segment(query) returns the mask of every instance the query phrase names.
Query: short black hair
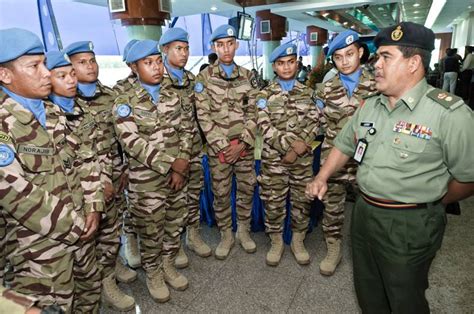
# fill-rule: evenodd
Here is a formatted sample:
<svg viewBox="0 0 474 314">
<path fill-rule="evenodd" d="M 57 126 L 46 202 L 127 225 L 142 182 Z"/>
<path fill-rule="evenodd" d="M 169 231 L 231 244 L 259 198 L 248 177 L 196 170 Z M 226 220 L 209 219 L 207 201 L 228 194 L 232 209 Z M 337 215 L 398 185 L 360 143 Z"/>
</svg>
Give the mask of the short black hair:
<svg viewBox="0 0 474 314">
<path fill-rule="evenodd" d="M 362 47 L 363 47 L 361 43 L 362 42 L 356 41 L 351 44 L 352 45 L 354 45 L 357 50 Z M 330 60 L 333 64 L 335 67 L 334 54 L 335 50 L 331 55 L 331 59 Z M 343 49 L 348 47 L 351 45 L 347 46 L 343 48 L 340 48 Z M 362 63 L 362 59 L 361 62 L 361 64 L 363 64 L 365 63 Z M 341 49 L 339 49 L 338 49 L 335 51 L 340 50 Z M 364 55 L 365 53 L 365 48 L 364 50 Z M 369 55 L 370 57 L 370 53 L 369 51 Z M 368 51 L 368 46 L 367 49 Z M 368 57 L 367 58 L 368 60 Z"/>
<path fill-rule="evenodd" d="M 399 46 L 397 46 L 400 51 L 401 51 L 404 58 L 409 58 L 413 56 L 418 55 L 421 57 L 423 66 L 426 74 L 428 71 L 431 58 L 431 51 L 415 47 Z"/>
<path fill-rule="evenodd" d="M 9 61 L 2 63 L 0 63 L 0 67 L 7 68 L 11 69 L 13 66 L 13 62 L 17 59 Z"/>
<path fill-rule="evenodd" d="M 213 52 L 209 54 L 208 57 L 208 61 L 210 64 L 214 64 L 215 62 L 218 58 L 217 54 Z"/>
</svg>

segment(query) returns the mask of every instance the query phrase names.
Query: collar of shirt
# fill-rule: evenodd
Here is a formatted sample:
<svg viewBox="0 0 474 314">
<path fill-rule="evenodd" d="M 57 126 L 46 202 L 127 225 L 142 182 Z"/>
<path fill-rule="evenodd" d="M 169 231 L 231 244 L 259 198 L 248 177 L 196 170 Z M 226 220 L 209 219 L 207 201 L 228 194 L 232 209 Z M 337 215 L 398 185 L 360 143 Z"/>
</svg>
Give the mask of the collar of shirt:
<svg viewBox="0 0 474 314">
<path fill-rule="evenodd" d="M 348 94 L 349 98 L 353 96 L 352 95 L 359 82 L 360 77 L 362 73 L 362 69 L 360 67 L 358 70 L 351 74 L 347 75 L 340 73 L 339 72 L 340 79 Z"/>
<path fill-rule="evenodd" d="M 399 99 L 395 105 L 395 108 L 403 104 L 406 105 L 412 112 L 416 106 L 424 95 L 429 87 L 427 83 L 425 78 L 424 78 L 409 90 Z M 390 110 L 389 105 L 388 97 L 382 94 L 379 99 L 381 104 L 383 104 L 386 108 Z"/>
<path fill-rule="evenodd" d="M 49 98 L 52 102 L 60 107 L 64 112 L 68 113 L 72 113 L 74 108 L 74 98 L 60 96 L 55 94 L 51 94 L 49 97 Z"/>
<path fill-rule="evenodd" d="M 166 69 L 170 76 L 170 77 L 174 78 L 178 80 L 179 85 L 182 85 L 183 83 L 184 69 L 180 68 L 176 68 L 170 65 L 168 62 L 167 58 L 165 58 L 165 61 L 164 61 Z"/>
<path fill-rule="evenodd" d="M 97 86 L 97 81 L 93 83 L 78 83 L 78 88 L 82 95 L 83 95 L 86 97 L 93 97 L 95 94 Z"/>
<path fill-rule="evenodd" d="M 145 89 L 152 98 L 154 103 L 158 103 L 160 95 L 160 92 L 161 84 L 153 85 L 149 85 L 144 83 L 140 81 L 141 86 Z"/>
<path fill-rule="evenodd" d="M 289 92 L 294 89 L 296 79 L 287 80 L 283 80 L 278 78 L 277 80 L 279 84 L 283 91 L 288 92 Z"/>
<path fill-rule="evenodd" d="M 43 100 L 39 99 L 33 99 L 24 97 L 12 92 L 6 88 L 2 87 L 3 92 L 4 92 L 10 97 L 17 102 L 30 111 L 40 123 L 44 128 L 46 125 L 46 113 Z"/>
<path fill-rule="evenodd" d="M 227 78 L 231 78 L 235 65 L 234 63 L 230 64 L 231 65 L 227 65 L 220 63 L 219 64 L 219 65 L 223 70 L 226 73 L 227 77 Z"/>
</svg>

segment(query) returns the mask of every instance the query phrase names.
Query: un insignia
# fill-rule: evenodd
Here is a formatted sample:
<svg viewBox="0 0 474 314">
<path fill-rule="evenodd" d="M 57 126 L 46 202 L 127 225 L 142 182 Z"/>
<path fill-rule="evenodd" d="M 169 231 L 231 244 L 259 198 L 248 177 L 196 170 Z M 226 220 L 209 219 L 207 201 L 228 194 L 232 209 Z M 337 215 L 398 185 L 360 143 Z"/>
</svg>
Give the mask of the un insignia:
<svg viewBox="0 0 474 314">
<path fill-rule="evenodd" d="M 194 88 L 194 91 L 198 93 L 202 93 L 204 89 L 204 85 L 200 82 L 197 82 Z"/>
<path fill-rule="evenodd" d="M 4 144 L 0 144 L 0 167 L 4 167 L 10 165 L 13 161 L 15 157 L 15 153 L 14 152 L 9 146 Z"/>
<path fill-rule="evenodd" d="M 128 117 L 131 113 L 131 107 L 127 104 L 123 104 L 119 105 L 116 111 L 118 116 L 122 118 L 124 118 Z"/>
<path fill-rule="evenodd" d="M 257 103 L 257 107 L 260 109 L 262 109 L 262 110 L 266 108 L 267 102 L 267 100 L 263 98 L 259 98 L 261 99 L 258 99 Z"/>
</svg>

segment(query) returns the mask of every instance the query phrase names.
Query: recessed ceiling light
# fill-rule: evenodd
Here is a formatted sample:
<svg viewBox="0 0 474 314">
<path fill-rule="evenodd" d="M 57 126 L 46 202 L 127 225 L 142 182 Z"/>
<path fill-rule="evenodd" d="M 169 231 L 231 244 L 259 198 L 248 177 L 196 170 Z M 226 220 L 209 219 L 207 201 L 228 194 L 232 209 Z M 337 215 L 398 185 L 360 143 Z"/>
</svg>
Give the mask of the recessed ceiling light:
<svg viewBox="0 0 474 314">
<path fill-rule="evenodd" d="M 345 26 L 349 25 L 348 24 L 347 20 L 346 22 L 343 22 L 344 27 Z"/>
<path fill-rule="evenodd" d="M 324 17 L 326 17 L 330 15 L 330 14 L 331 13 L 327 12 L 321 15 Z"/>
<path fill-rule="evenodd" d="M 212 11 L 216 11 L 218 9 L 214 4 L 211 8 Z"/>
<path fill-rule="evenodd" d="M 387 17 L 389 15 L 385 13 L 385 14 L 382 15 L 385 17 Z"/>
<path fill-rule="evenodd" d="M 421 5 L 418 3 L 413 4 L 414 7 L 418 7 Z"/>
<path fill-rule="evenodd" d="M 384 8 L 382 7 L 378 7 L 379 12 L 380 11 L 384 11 Z"/>
<path fill-rule="evenodd" d="M 419 11 L 415 11 L 412 13 L 417 14 L 419 13 Z"/>
<path fill-rule="evenodd" d="M 471 9 L 473 7 L 470 5 L 469 4 L 468 9 Z"/>
</svg>

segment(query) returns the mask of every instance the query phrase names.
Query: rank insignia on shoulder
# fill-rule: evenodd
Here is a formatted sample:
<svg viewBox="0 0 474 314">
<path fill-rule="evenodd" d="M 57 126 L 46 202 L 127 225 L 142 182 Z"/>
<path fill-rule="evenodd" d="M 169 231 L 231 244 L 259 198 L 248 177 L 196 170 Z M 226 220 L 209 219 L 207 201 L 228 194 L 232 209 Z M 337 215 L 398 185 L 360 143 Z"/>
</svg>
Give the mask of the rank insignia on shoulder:
<svg viewBox="0 0 474 314">
<path fill-rule="evenodd" d="M 127 104 L 123 104 L 119 105 L 116 111 L 118 116 L 122 118 L 124 118 L 128 117 L 131 113 L 131 107 Z"/>
<path fill-rule="evenodd" d="M 202 93 L 204 89 L 204 85 L 200 82 L 198 82 L 195 84 L 194 91 L 198 93 Z"/>
<path fill-rule="evenodd" d="M 261 98 L 257 100 L 257 107 L 260 109 L 265 109 L 267 105 L 267 100 L 265 98 Z"/>
<path fill-rule="evenodd" d="M 11 139 L 9 135 L 5 133 L 0 131 L 0 142 L 8 143 L 12 140 Z"/>
<path fill-rule="evenodd" d="M 0 167 L 4 167 L 10 165 L 13 161 L 15 157 L 15 154 L 13 150 L 9 146 L 4 144 L 0 144 Z"/>
</svg>

